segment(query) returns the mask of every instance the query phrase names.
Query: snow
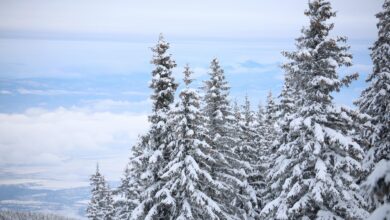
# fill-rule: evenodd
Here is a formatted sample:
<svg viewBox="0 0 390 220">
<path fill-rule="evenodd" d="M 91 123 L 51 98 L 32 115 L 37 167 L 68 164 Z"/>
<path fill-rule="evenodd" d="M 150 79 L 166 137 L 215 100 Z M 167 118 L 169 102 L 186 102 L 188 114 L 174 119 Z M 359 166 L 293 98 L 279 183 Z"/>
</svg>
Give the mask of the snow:
<svg viewBox="0 0 390 220">
<path fill-rule="evenodd" d="M 363 186 L 367 187 L 370 189 L 371 189 L 376 186 L 378 180 L 382 178 L 384 178 L 384 179 L 386 183 L 390 183 L 390 161 L 385 159 L 382 159 L 377 163 L 371 173 L 367 178 L 367 179 L 363 184 Z"/>
<path fill-rule="evenodd" d="M 309 1 L 310 6 L 307 12 L 311 22 L 319 22 L 323 25 L 311 25 L 302 32 L 303 36 L 297 41 L 297 50 L 287 55 L 291 62 L 285 65 L 289 72 L 293 71 L 290 84 L 300 96 L 292 98 L 296 105 L 290 113 L 283 113 L 283 102 L 274 101 L 271 92 L 267 98 L 267 106 L 265 116 L 259 116 L 256 126 L 248 119 L 251 114 L 249 104 L 246 111 L 241 111 L 239 106 L 231 107 L 229 97 L 229 89 L 223 71 L 216 58 L 210 63 L 210 79 L 205 82 L 205 95 L 202 104 L 196 90 L 190 88 L 190 73 L 188 66 L 185 75 L 185 89 L 181 91 L 178 102 L 172 102 L 176 88 L 170 75 L 175 62 L 168 56 L 162 56 L 168 46 L 161 38 L 154 51 L 155 67 L 152 85 L 155 108 L 162 101 L 169 103 L 155 110 L 151 117 L 152 125 L 151 136 L 144 154 L 139 163 L 141 180 L 147 186 L 143 186 L 139 205 L 133 212 L 133 218 L 146 219 L 159 218 L 161 208 L 169 209 L 172 219 L 200 218 L 227 219 L 246 219 L 253 214 L 253 218 L 276 219 L 363 219 L 367 216 L 366 208 L 359 198 L 357 180 L 365 175 L 361 167 L 364 150 L 359 144 L 365 141 L 359 135 L 360 121 L 367 120 L 358 114 L 355 122 L 355 112 L 335 108 L 332 95 L 350 82 L 351 76 L 341 80 L 336 67 L 347 66 L 351 61 L 347 46 L 338 45 L 338 40 L 328 36 L 329 24 L 325 21 L 333 14 L 326 0 L 322 6 L 318 1 Z M 363 184 L 371 192 L 381 178 L 390 184 L 390 161 L 383 159 L 376 164 Z M 389 205 L 387 204 L 372 213 L 373 219 L 390 214 Z M 168 58 L 170 67 L 160 66 L 159 61 Z M 377 89 L 375 96 L 388 94 L 386 89 Z M 373 123 L 374 129 L 379 130 L 386 124 L 382 123 L 377 125 Z M 254 209 L 263 205 L 260 216 L 256 216 L 258 211 Z M 158 83 L 169 84 L 168 88 L 161 89 Z M 373 135 L 372 139 L 381 139 L 379 135 Z M 366 155 L 377 156 L 369 151 Z M 170 106 L 176 104 L 172 110 Z"/>
<path fill-rule="evenodd" d="M 188 130 L 186 133 L 187 136 L 193 136 L 194 135 L 194 131 L 192 130 Z"/>
<path fill-rule="evenodd" d="M 299 129 L 297 128 L 301 125 L 303 118 L 299 117 L 300 118 L 296 118 L 290 122 L 290 128 L 294 129 L 292 130 Z"/>
<path fill-rule="evenodd" d="M 379 207 L 372 213 L 371 214 L 367 220 L 386 220 L 390 219 L 390 203 L 387 203 Z"/>
<path fill-rule="evenodd" d="M 344 219 L 340 217 L 335 215 L 330 211 L 320 210 L 317 214 L 317 219 L 320 220 L 344 220 Z"/>
<path fill-rule="evenodd" d="M 385 96 L 387 92 L 385 89 L 382 89 L 377 93 L 383 96 Z"/>
<path fill-rule="evenodd" d="M 327 59 L 328 63 L 332 66 L 337 67 L 338 66 L 338 62 L 331 57 Z"/>
<path fill-rule="evenodd" d="M 321 151 L 322 148 L 320 143 L 316 142 L 314 144 L 313 154 L 316 155 L 320 155 Z"/>
<path fill-rule="evenodd" d="M 158 158 L 162 157 L 162 152 L 159 150 L 155 150 L 157 151 L 154 151 L 152 155 L 149 159 L 149 163 L 156 163 L 158 160 Z"/>
<path fill-rule="evenodd" d="M 143 203 L 139 204 L 131 213 L 131 215 L 130 220 L 136 220 L 140 219 L 140 216 L 141 218 L 144 212 L 145 206 L 145 204 Z"/>
<path fill-rule="evenodd" d="M 353 141 L 351 137 L 347 136 L 346 136 L 335 130 L 328 127 L 327 127 L 323 129 L 327 135 L 332 141 L 337 142 L 341 144 L 347 149 L 351 146 L 355 146 L 356 148 L 360 148 L 358 144 Z"/>
<path fill-rule="evenodd" d="M 147 215 L 145 216 L 145 220 L 153 220 L 155 215 L 157 214 L 157 205 L 154 205 L 149 211 Z M 133 218 L 133 214 L 135 216 L 137 216 L 132 213 L 132 218 L 130 219 L 141 219 L 139 218 Z M 142 216 L 141 214 L 140 216 Z"/>
<path fill-rule="evenodd" d="M 314 128 L 315 136 L 317 141 L 322 143 L 323 141 L 324 143 L 324 135 L 321 125 L 320 125 L 317 123 L 315 123 Z"/>
<path fill-rule="evenodd" d="M 327 84 L 325 85 L 331 86 L 335 85 L 340 82 L 339 81 L 338 79 L 332 79 L 327 77 L 321 76 L 316 76 L 316 77 L 312 79 L 311 84 L 314 85 Z"/>
<path fill-rule="evenodd" d="M 306 49 L 302 49 L 298 51 L 298 55 L 301 56 L 305 56 L 310 57 L 311 55 L 310 51 Z"/>
<path fill-rule="evenodd" d="M 352 59 L 349 57 L 343 57 L 343 62 L 351 64 L 352 63 Z"/>
<path fill-rule="evenodd" d="M 283 203 L 279 205 L 276 215 L 276 218 L 282 220 L 286 220 L 288 219 L 287 210 L 288 208 L 286 204 Z"/>
<path fill-rule="evenodd" d="M 323 160 L 319 159 L 318 158 L 315 166 L 315 170 L 317 171 L 316 173 L 316 177 L 317 179 L 322 181 L 326 181 L 327 169 L 327 168 Z"/>
<path fill-rule="evenodd" d="M 280 204 L 280 200 L 281 199 L 277 198 L 276 199 L 272 201 L 267 203 L 261 211 L 260 215 L 267 215 L 273 210 Z"/>
<path fill-rule="evenodd" d="M 175 163 L 171 166 L 167 172 L 162 175 L 162 178 L 166 178 L 170 176 L 172 174 L 170 173 L 175 173 L 183 166 L 183 162 L 181 161 L 176 163 Z"/>
</svg>

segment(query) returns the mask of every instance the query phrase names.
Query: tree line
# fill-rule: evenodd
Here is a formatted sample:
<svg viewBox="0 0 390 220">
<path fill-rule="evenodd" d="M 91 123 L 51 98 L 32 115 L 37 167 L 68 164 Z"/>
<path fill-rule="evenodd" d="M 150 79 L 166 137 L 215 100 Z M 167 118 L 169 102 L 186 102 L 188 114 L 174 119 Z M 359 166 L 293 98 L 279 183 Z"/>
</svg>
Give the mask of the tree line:
<svg viewBox="0 0 390 220">
<path fill-rule="evenodd" d="M 25 211 L 19 211 L 5 210 L 1 210 L 0 213 L 0 219 L 3 220 L 51 220 L 75 220 L 77 219 L 66 217 L 65 217 L 50 213 L 41 213 Z"/>
<path fill-rule="evenodd" d="M 378 37 L 370 49 L 373 68 L 367 79 L 367 85 L 356 102 L 357 109 L 336 106 L 332 95 L 358 78 L 358 73 L 340 77 L 339 68 L 353 65 L 346 37 L 333 37 L 329 35 L 335 25 L 328 20 L 337 15 L 327 0 L 311 0 L 305 13 L 310 23 L 302 29 L 301 36 L 296 39 L 296 50 L 282 53 L 288 60 L 282 66 L 285 75 L 283 89 L 276 99 L 270 92 L 265 106 L 258 106 L 255 113 L 247 96 L 241 106 L 229 100 L 229 88 L 224 72 L 217 58 L 210 62 L 209 77 L 200 91 L 192 87 L 192 71 L 187 64 L 184 68 L 184 86 L 175 102 L 175 95 L 178 85 L 171 73 L 176 64 L 168 51 L 170 46 L 161 35 L 156 46 L 152 48 L 153 54 L 152 63 L 154 67 L 150 84 L 152 105 L 152 112 L 149 116 L 150 128 L 131 149 L 129 160 L 119 187 L 111 191 L 98 168 L 91 178 L 92 196 L 86 215 L 91 219 L 289 219 L 367 219 L 390 219 L 390 0 L 385 0 L 381 11 L 377 15 Z"/>
</svg>

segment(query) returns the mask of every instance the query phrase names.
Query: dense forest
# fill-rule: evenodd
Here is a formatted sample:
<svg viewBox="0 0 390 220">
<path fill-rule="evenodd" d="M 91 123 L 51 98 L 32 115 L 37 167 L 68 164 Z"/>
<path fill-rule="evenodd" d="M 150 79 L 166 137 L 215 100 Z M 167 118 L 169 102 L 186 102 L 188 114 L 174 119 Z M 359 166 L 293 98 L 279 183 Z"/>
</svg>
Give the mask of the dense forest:
<svg viewBox="0 0 390 220">
<path fill-rule="evenodd" d="M 370 49 L 373 68 L 367 79 L 367 86 L 355 102 L 356 108 L 338 107 L 334 102 L 332 95 L 348 85 L 358 77 L 357 73 L 341 77 L 340 68 L 352 66 L 352 58 L 346 37 L 330 37 L 334 24 L 328 21 L 336 14 L 327 0 L 311 0 L 305 13 L 310 23 L 301 30 L 301 36 L 296 39 L 296 50 L 283 53 L 287 60 L 282 66 L 284 73 L 284 87 L 277 97 L 269 93 L 266 104 L 253 109 L 248 97 L 239 104 L 230 102 L 228 83 L 217 58 L 210 62 L 209 77 L 202 88 L 192 88 L 192 70 L 187 64 L 183 71 L 183 89 L 176 94 L 179 85 L 172 75 L 172 69 L 177 66 L 169 51 L 169 45 L 161 34 L 156 46 L 152 48 L 153 54 L 152 63 L 154 67 L 150 84 L 152 105 L 152 112 L 149 116 L 150 130 L 139 137 L 138 141 L 131 149 L 129 161 L 124 172 L 121 184 L 117 189 L 110 189 L 99 169 L 91 176 L 92 195 L 87 211 L 88 218 L 93 219 L 345 219 L 390 219 L 390 0 L 384 0 L 382 11 L 377 14 L 378 37 Z"/>
</svg>

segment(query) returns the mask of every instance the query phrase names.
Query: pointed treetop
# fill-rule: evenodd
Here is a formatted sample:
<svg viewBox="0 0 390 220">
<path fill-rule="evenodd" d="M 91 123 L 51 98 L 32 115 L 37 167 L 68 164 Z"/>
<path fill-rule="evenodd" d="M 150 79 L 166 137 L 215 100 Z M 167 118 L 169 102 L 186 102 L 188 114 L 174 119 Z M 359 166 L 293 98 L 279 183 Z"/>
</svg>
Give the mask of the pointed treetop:
<svg viewBox="0 0 390 220">
<path fill-rule="evenodd" d="M 235 99 L 233 103 L 233 109 L 234 115 L 237 120 L 240 120 L 241 118 L 241 114 L 239 106 L 236 99 Z"/>
<path fill-rule="evenodd" d="M 163 111 L 167 111 L 169 109 L 169 105 L 174 102 L 174 94 L 178 86 L 172 74 L 172 70 L 176 65 L 175 61 L 171 58 L 171 54 L 168 54 L 167 52 L 169 48 L 169 43 L 165 42 L 161 34 L 158 42 L 152 49 L 153 53 L 153 57 L 150 63 L 154 64 L 154 68 L 152 72 L 152 79 L 149 86 L 153 91 L 151 98 L 153 101 L 153 112 Z M 150 119 L 153 121 L 156 119 Z"/>
<path fill-rule="evenodd" d="M 249 113 L 251 110 L 251 105 L 248 94 L 246 94 L 244 100 L 244 105 L 242 107 L 244 110 L 244 112 Z"/>
<path fill-rule="evenodd" d="M 96 173 L 99 173 L 99 162 L 97 162 L 96 165 Z"/>
<path fill-rule="evenodd" d="M 389 26 L 390 20 L 390 0 L 385 0 L 383 5 L 382 8 L 383 8 L 382 11 L 376 14 L 377 19 L 379 19 L 378 24 L 377 22 L 378 34 L 378 38 L 377 42 L 372 49 L 374 49 L 385 42 L 387 42 L 387 44 L 390 44 L 390 24 Z"/>
<path fill-rule="evenodd" d="M 223 70 L 219 64 L 219 62 L 217 58 L 215 58 L 211 61 L 210 68 L 214 71 L 211 73 L 215 73 L 214 72 L 219 74 L 223 74 L 224 71 Z"/>
<path fill-rule="evenodd" d="M 164 33 L 160 33 L 159 35 L 158 42 L 159 45 L 168 45 L 170 44 L 166 42 L 164 37 L 163 34 Z"/>
<path fill-rule="evenodd" d="M 305 15 L 309 17 L 310 19 L 310 25 L 308 29 L 304 30 L 304 33 L 306 33 L 308 37 L 312 37 L 316 36 L 318 38 L 316 39 L 312 39 L 316 42 L 312 45 L 314 46 L 319 42 L 323 40 L 328 34 L 331 29 L 333 29 L 334 25 L 333 23 L 328 24 L 324 22 L 331 18 L 336 16 L 336 13 L 331 10 L 331 6 L 329 2 L 325 0 L 311 0 L 313 1 L 309 1 L 309 9 L 305 11 Z"/>
<path fill-rule="evenodd" d="M 274 100 L 273 102 L 273 95 L 271 90 L 270 90 L 267 96 L 267 104 L 269 105 L 271 102 L 273 105 Z"/>
<path fill-rule="evenodd" d="M 151 49 L 154 53 L 153 58 L 151 61 L 151 63 L 157 65 L 161 65 L 169 69 L 170 69 L 177 66 L 174 60 L 170 59 L 171 54 L 165 54 L 168 49 L 170 48 L 170 44 L 167 42 L 165 40 L 162 34 L 163 33 L 160 33 L 159 38 L 157 44 L 153 47 Z"/>
<path fill-rule="evenodd" d="M 386 25 L 388 23 L 382 21 L 386 21 L 388 22 L 390 19 L 390 14 L 389 16 L 390 10 L 390 0 L 385 0 L 382 6 L 383 9 L 384 10 L 376 14 L 376 17 L 381 20 L 379 22 L 377 25 L 378 29 L 387 28 L 387 33 L 389 33 L 390 26 Z"/>
<path fill-rule="evenodd" d="M 331 5 L 329 1 L 325 0 L 313 0 L 309 1 L 309 9 L 307 10 L 305 10 L 304 14 L 311 17 L 315 20 L 316 17 L 318 19 L 323 18 L 320 20 L 330 19 L 328 18 L 335 17 L 336 15 L 336 13 L 332 11 L 331 10 Z"/>
<path fill-rule="evenodd" d="M 164 38 L 163 33 L 160 33 L 159 36 L 159 41 L 164 41 Z"/>
<path fill-rule="evenodd" d="M 244 117 L 246 126 L 250 126 L 249 125 L 253 120 L 253 116 L 251 110 L 251 104 L 248 96 L 246 93 L 245 98 L 244 105 L 242 105 Z"/>
<path fill-rule="evenodd" d="M 250 103 L 248 94 L 246 93 L 244 98 L 245 104 L 245 106 L 250 106 Z"/>
<path fill-rule="evenodd" d="M 194 80 L 191 77 L 191 76 L 193 73 L 193 71 L 191 71 L 189 66 L 187 63 L 184 68 L 184 78 L 183 80 L 186 86 L 188 87 L 188 85 Z"/>
</svg>

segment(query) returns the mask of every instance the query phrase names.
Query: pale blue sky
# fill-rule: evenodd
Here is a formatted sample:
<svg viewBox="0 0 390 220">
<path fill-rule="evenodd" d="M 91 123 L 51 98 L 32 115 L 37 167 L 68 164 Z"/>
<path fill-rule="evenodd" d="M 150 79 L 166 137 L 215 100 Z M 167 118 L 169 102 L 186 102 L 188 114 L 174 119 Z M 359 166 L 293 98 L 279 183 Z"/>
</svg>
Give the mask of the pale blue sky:
<svg viewBox="0 0 390 220">
<path fill-rule="evenodd" d="M 0 0 L 0 183 L 38 182 L 48 187 L 67 187 L 85 184 L 97 161 L 102 163 L 102 169 L 110 180 L 118 180 L 126 163 L 130 146 L 136 139 L 137 135 L 146 129 L 146 117 L 150 105 L 148 84 L 152 67 L 149 62 L 151 58 L 150 48 L 155 44 L 159 33 L 163 32 L 166 38 L 171 44 L 171 52 L 178 65 L 174 73 L 179 79 L 184 64 L 189 63 L 196 73 L 198 86 L 205 79 L 210 60 L 215 57 L 219 58 L 232 88 L 231 99 L 240 99 L 247 93 L 256 106 L 271 89 L 276 95 L 281 89 L 283 71 L 278 67 L 284 60 L 280 52 L 284 50 L 294 50 L 294 39 L 299 36 L 301 27 L 307 24 L 307 18 L 302 14 L 308 4 L 306 0 L 261 1 L 257 0 L 233 1 L 178 1 L 121 1 L 109 2 L 101 0 L 68 1 L 52 0 L 20 1 Z M 362 76 L 349 88 L 336 95 L 336 104 L 350 105 L 365 85 L 364 80 L 371 68 L 368 49 L 376 37 L 376 19 L 373 15 L 380 10 L 382 0 L 347 0 L 343 1 L 331 1 L 338 15 L 335 19 L 334 35 L 348 36 L 355 65 L 341 73 L 358 71 Z"/>
</svg>

